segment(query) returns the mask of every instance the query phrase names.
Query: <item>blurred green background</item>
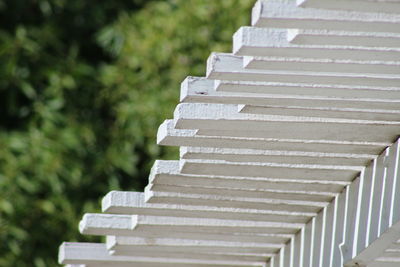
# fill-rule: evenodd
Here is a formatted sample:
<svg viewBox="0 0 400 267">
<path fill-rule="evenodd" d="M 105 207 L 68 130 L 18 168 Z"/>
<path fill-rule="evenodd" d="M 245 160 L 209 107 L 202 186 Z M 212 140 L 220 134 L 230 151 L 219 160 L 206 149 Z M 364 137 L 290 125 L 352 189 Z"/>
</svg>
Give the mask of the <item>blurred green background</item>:
<svg viewBox="0 0 400 267">
<path fill-rule="evenodd" d="M 95 237 L 80 236 L 77 226 L 84 212 L 99 212 L 101 198 L 110 190 L 129 190 L 142 191 L 147 182 L 149 169 L 156 158 L 178 159 L 177 149 L 157 147 L 155 139 L 157 128 L 164 119 L 171 118 L 174 107 L 178 102 L 180 82 L 187 76 L 204 76 L 207 57 L 211 51 L 230 52 L 233 33 L 241 26 L 249 24 L 250 10 L 255 0 L 167 0 L 163 1 L 133 0 L 98 1 L 92 0 L 0 0 L 0 232 L 0 267 L 57 266 L 57 250 L 62 241 L 100 241 Z"/>
</svg>

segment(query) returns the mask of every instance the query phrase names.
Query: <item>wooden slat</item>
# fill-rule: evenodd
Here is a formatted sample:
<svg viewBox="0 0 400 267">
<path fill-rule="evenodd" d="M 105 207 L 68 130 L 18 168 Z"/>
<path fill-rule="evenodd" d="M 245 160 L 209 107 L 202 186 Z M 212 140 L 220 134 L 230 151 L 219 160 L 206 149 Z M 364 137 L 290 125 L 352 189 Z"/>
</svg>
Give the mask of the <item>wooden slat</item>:
<svg viewBox="0 0 400 267">
<path fill-rule="evenodd" d="M 322 207 L 326 206 L 327 202 L 321 202 L 302 200 L 304 201 L 284 199 L 264 198 L 253 198 L 235 197 L 219 195 L 199 194 L 188 194 L 172 192 L 165 192 L 151 191 L 145 189 L 148 197 L 147 201 L 150 203 L 169 203 L 181 205 L 190 205 L 213 206 L 219 207 L 240 208 L 257 209 L 261 210 L 278 211 L 309 213 L 317 213 Z"/>
<path fill-rule="evenodd" d="M 359 117 L 356 119 L 372 119 L 364 116 L 380 116 L 384 120 L 390 120 L 390 114 L 397 114 L 400 110 L 400 102 L 396 100 L 396 96 L 400 96 L 400 90 L 390 89 L 377 89 L 373 87 L 347 87 L 323 85 L 316 85 L 288 83 L 258 82 L 243 82 L 212 80 L 196 77 L 188 77 L 181 83 L 181 102 L 239 104 L 244 105 L 259 106 L 280 107 L 284 113 L 286 108 L 296 108 L 309 109 L 313 111 L 315 116 L 319 116 L 319 111 L 328 110 L 339 113 L 341 111 L 357 113 Z M 337 114 L 342 116 L 346 118 L 345 114 Z M 392 116 L 395 121 L 399 119 Z M 318 117 L 324 117 L 323 113 Z M 384 117 L 385 113 L 388 117 Z"/>
<path fill-rule="evenodd" d="M 130 192 L 112 191 L 103 198 L 102 207 L 103 212 L 114 214 L 130 214 L 156 216 L 184 217 L 189 218 L 205 218 L 216 219 L 239 220 L 268 221 L 284 221 L 296 223 L 306 223 L 313 214 L 307 213 L 300 213 L 276 211 L 259 210 L 253 209 L 227 208 L 223 208 L 210 206 L 161 204 L 145 203 L 144 198 L 144 193 Z"/>
<path fill-rule="evenodd" d="M 182 103 L 177 106 L 174 113 L 175 123 L 175 128 L 180 129 L 197 129 L 213 131 L 222 133 L 232 131 L 231 136 L 238 136 L 243 137 L 246 132 L 248 137 L 258 137 L 282 139 L 317 140 L 353 142 L 360 145 L 374 146 L 387 146 L 396 140 L 400 127 L 400 122 L 369 121 L 365 120 L 326 119 L 303 117 L 280 116 L 268 115 L 259 115 L 238 113 L 236 105 L 189 103 Z M 252 132 L 247 130 L 252 128 Z"/>
<path fill-rule="evenodd" d="M 276 163 L 299 164 L 337 165 L 350 166 L 366 166 L 370 161 L 370 157 L 361 157 L 361 155 L 357 157 L 345 156 L 336 156 L 337 160 L 332 153 L 329 158 L 325 157 L 317 153 L 316 154 L 292 151 L 274 151 L 250 149 L 209 148 L 203 147 L 180 147 L 180 159 L 199 159 L 220 160 L 224 160 L 232 162 L 267 162 Z"/>
<path fill-rule="evenodd" d="M 194 233 L 229 233 L 256 234 L 261 232 L 269 234 L 294 234 L 303 224 L 289 223 L 262 222 L 231 220 L 205 219 L 201 218 L 176 218 L 152 216 L 130 215 L 92 214 L 86 213 L 80 223 L 80 229 L 81 233 L 95 235 L 109 235 L 132 236 L 136 235 L 134 230 L 148 229 L 152 229 L 156 232 L 170 231 Z"/>
<path fill-rule="evenodd" d="M 250 266 L 258 266 L 262 267 L 263 263 L 247 262 L 225 261 L 208 261 L 173 258 L 168 257 L 164 258 L 152 256 L 152 257 L 115 256 L 109 255 L 105 245 L 93 243 L 64 243 L 60 248 L 60 256 L 59 260 L 61 264 L 83 264 L 87 267 L 100 267 L 107 266 L 126 267 L 134 265 L 140 267 L 158 267 L 189 266 L 193 267 L 208 266 L 243 266 L 241 267 Z"/>
<path fill-rule="evenodd" d="M 371 33 L 367 32 L 347 32 L 342 30 L 338 31 L 321 30 L 299 29 L 288 29 L 287 39 L 294 44 L 324 45 L 362 47 L 377 47 L 400 48 L 400 34 L 396 33 L 379 33 L 375 32 Z M 367 3 L 365 0 L 363 3 Z"/>
<path fill-rule="evenodd" d="M 216 132 L 221 136 L 196 135 L 197 130 L 179 129 L 174 128 L 175 123 L 171 120 L 166 120 L 160 127 L 157 134 L 157 143 L 161 145 L 176 146 L 190 146 L 224 148 L 253 149 L 261 149 L 271 151 L 291 151 L 303 153 L 306 155 L 318 155 L 325 158 L 332 158 L 332 164 L 340 165 L 344 165 L 342 159 L 348 157 L 366 159 L 370 160 L 374 158 L 376 153 L 383 150 L 384 146 L 378 145 L 373 147 L 354 142 L 348 142 L 316 140 L 287 139 L 267 138 L 254 137 L 250 138 L 246 137 L 240 137 L 222 136 L 227 133 L 225 130 Z M 238 131 L 229 131 L 231 135 L 238 134 Z M 257 135 L 262 135 L 263 132 L 258 132 Z"/>
<path fill-rule="evenodd" d="M 399 75 L 387 74 L 368 74 L 346 73 L 309 72 L 305 71 L 277 70 L 246 69 L 243 65 L 243 57 L 230 54 L 212 53 L 207 62 L 207 78 L 222 80 L 245 81 L 276 82 L 282 83 L 291 82 L 295 80 L 301 83 L 309 83 L 332 84 L 352 86 L 368 86 L 391 87 L 399 86 L 400 79 Z"/>
<path fill-rule="evenodd" d="M 286 71 L 312 72 L 333 73 L 340 75 L 340 73 L 377 74 L 400 75 L 400 62 L 390 61 L 360 61 L 348 60 L 326 59 L 318 59 L 298 57 L 300 58 L 292 57 L 255 57 L 243 56 L 243 68 L 251 70 L 263 70 Z"/>
<path fill-rule="evenodd" d="M 306 8 L 313 7 L 311 8 L 316 8 L 345 10 L 367 12 L 371 12 L 394 13 L 400 13 L 400 2 L 395 0 L 394 1 L 380 0 L 381 1 L 375 0 L 368 1 L 358 0 L 297 0 L 296 2 L 298 6 Z"/>
<path fill-rule="evenodd" d="M 252 25 L 259 27 L 284 28 L 328 29 L 333 30 L 363 31 L 366 32 L 391 32 L 400 33 L 400 15 L 396 14 L 386 14 L 383 16 L 379 13 L 369 13 L 353 11 L 316 9 L 312 8 L 301 8 L 296 5 L 296 1 L 290 0 L 283 1 L 279 0 L 259 0 L 253 9 L 252 16 Z M 398 8 L 398 4 L 393 5 Z"/>
<path fill-rule="evenodd" d="M 252 56 L 294 57 L 317 58 L 333 58 L 338 59 L 361 60 L 394 61 L 399 61 L 400 57 L 398 54 L 399 48 L 395 47 L 373 47 L 333 45 L 325 45 L 301 44 L 291 43 L 288 38 L 286 29 L 265 28 L 251 27 L 242 27 L 233 35 L 233 53 L 237 55 Z M 294 25 L 293 29 L 300 28 Z M 342 28 L 338 30 L 344 30 Z"/>
</svg>

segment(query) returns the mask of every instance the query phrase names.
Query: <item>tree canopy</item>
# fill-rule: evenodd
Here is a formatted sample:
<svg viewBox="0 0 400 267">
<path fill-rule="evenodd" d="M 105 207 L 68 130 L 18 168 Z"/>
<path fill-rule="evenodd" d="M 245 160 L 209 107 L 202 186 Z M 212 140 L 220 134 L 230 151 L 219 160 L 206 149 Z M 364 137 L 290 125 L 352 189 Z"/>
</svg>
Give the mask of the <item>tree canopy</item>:
<svg viewBox="0 0 400 267">
<path fill-rule="evenodd" d="M 203 76 L 205 72 L 205 61 L 211 51 L 230 52 L 232 35 L 240 26 L 249 24 L 249 16 L 254 0 L 173 0 L 157 1 L 135 0 L 101 1 L 61 0 L 0 0 L 0 249 L 0 266 L 38 267 L 57 266 L 57 250 L 61 241 L 83 241 L 97 239 L 79 235 L 77 226 L 84 212 L 98 212 L 100 207 L 99 201 L 109 190 L 129 190 L 142 191 L 147 182 L 149 170 L 155 158 L 178 158 L 176 149 L 157 147 L 155 138 L 158 127 L 164 119 L 171 118 L 174 107 L 178 103 L 180 82 L 188 75 Z"/>
</svg>

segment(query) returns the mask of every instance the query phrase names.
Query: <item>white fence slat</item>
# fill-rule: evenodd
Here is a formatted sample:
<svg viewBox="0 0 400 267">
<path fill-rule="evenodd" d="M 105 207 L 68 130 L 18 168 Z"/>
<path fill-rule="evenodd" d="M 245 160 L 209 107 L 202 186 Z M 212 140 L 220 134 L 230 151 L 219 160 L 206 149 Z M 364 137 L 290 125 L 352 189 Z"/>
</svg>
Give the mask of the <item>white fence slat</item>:
<svg viewBox="0 0 400 267">
<path fill-rule="evenodd" d="M 383 184 L 385 171 L 384 166 L 384 156 L 382 155 L 375 160 L 374 165 L 374 181 L 372 189 L 373 190 L 372 199 L 370 206 L 369 230 L 368 235 L 368 243 L 372 243 L 378 237 L 379 233 L 379 227 L 381 206 L 383 191 L 382 193 L 383 187 L 382 189 Z"/>
<path fill-rule="evenodd" d="M 355 223 L 356 219 L 357 204 L 359 189 L 360 181 L 359 177 L 354 180 L 352 184 L 348 186 L 346 201 L 344 235 L 343 245 L 342 243 L 341 248 L 342 256 L 345 262 L 348 260 L 353 258 L 353 251 L 355 231 L 356 227 Z"/>
<path fill-rule="evenodd" d="M 343 265 L 343 261 L 340 248 L 340 244 L 342 244 L 344 239 L 344 226 L 345 210 L 346 198 L 348 187 L 346 187 L 342 193 L 335 199 L 335 209 L 334 230 L 335 236 L 334 236 L 332 248 L 332 261 L 330 267 L 342 266 Z"/>
<path fill-rule="evenodd" d="M 294 243 L 294 247 L 292 251 L 292 258 L 293 256 L 292 263 L 292 267 L 300 267 L 301 265 L 301 233 L 299 232 L 293 237 L 292 242 Z"/>
<path fill-rule="evenodd" d="M 312 251 L 313 249 L 312 260 L 312 265 L 310 265 L 314 267 L 320 266 L 320 261 L 321 253 L 320 253 L 322 237 L 323 227 L 323 212 L 321 212 L 314 218 L 313 237 L 313 246 Z"/>
<path fill-rule="evenodd" d="M 323 247 L 322 245 L 323 252 L 322 257 L 323 257 L 321 266 L 329 266 L 331 262 L 332 250 L 332 240 L 334 240 L 334 218 L 335 206 L 333 201 L 326 209 L 324 220 L 325 229 Z"/>
<path fill-rule="evenodd" d="M 389 223 L 390 226 L 394 224 L 400 220 L 400 208 L 398 208 L 398 203 L 400 203 L 400 180 L 399 173 L 400 175 L 399 166 L 400 157 L 399 153 L 400 149 L 399 140 L 393 144 L 390 148 L 390 155 L 388 159 L 388 176 L 391 177 L 392 187 L 391 206 L 390 210 Z"/>
<path fill-rule="evenodd" d="M 302 261 L 303 267 L 305 267 L 310 266 L 311 262 L 311 252 L 312 234 L 313 234 L 312 229 L 312 223 L 310 222 L 305 225 L 305 226 L 302 230 L 302 253 L 301 251 Z"/>
</svg>

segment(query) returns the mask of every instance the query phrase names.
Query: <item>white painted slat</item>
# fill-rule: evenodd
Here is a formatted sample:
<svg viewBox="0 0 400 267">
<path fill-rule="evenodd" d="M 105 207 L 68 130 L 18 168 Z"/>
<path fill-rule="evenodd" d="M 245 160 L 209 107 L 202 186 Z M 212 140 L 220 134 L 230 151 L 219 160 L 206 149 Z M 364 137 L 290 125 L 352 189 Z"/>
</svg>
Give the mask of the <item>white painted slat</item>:
<svg viewBox="0 0 400 267">
<path fill-rule="evenodd" d="M 329 267 L 343 266 L 343 261 L 341 253 L 341 249 L 340 245 L 344 242 L 344 225 L 345 211 L 347 191 L 349 187 L 346 187 L 341 194 L 339 194 L 334 203 L 335 207 L 334 231 L 334 239 L 332 245 L 332 261 Z"/>
<path fill-rule="evenodd" d="M 390 61 L 364 61 L 329 59 L 317 59 L 298 57 L 300 58 L 292 57 L 255 57 L 243 56 L 243 67 L 246 69 L 288 71 L 297 71 L 301 72 L 305 71 L 327 73 L 337 73 L 338 76 L 342 73 L 377 74 L 400 75 L 400 62 Z"/>
<path fill-rule="evenodd" d="M 324 225 L 324 230 L 322 251 L 322 265 L 320 266 L 330 266 L 331 262 L 332 252 L 332 241 L 334 238 L 334 218 L 335 206 L 333 201 L 332 203 L 325 208 Z"/>
<path fill-rule="evenodd" d="M 268 162 L 275 163 L 298 164 L 338 165 L 349 166 L 365 166 L 371 161 L 370 157 L 361 157 L 361 155 L 357 157 L 343 156 L 336 156 L 336 160 L 334 154 L 330 154 L 329 158 L 323 156 L 323 155 L 315 153 L 316 154 L 291 151 L 273 151 L 250 149 L 240 149 L 218 148 L 194 147 L 180 147 L 180 159 L 199 159 L 220 160 L 224 160 L 234 162 Z"/>
<path fill-rule="evenodd" d="M 329 58 L 355 60 L 400 61 L 399 48 L 391 47 L 372 47 L 335 45 L 301 44 L 291 43 L 286 29 L 247 27 L 242 27 L 233 35 L 233 53 L 237 55 L 250 56 L 294 57 L 317 58 Z M 315 21 L 315 26 L 319 23 Z M 294 29 L 299 28 L 294 25 Z M 345 30 L 341 28 L 340 31 Z"/>
<path fill-rule="evenodd" d="M 234 137 L 236 132 L 240 136 L 246 134 L 251 137 L 258 137 L 282 139 L 302 139 L 351 142 L 361 145 L 363 144 L 371 146 L 388 146 L 396 139 L 400 128 L 400 122 L 389 122 L 377 121 L 337 119 L 281 116 L 238 113 L 236 105 L 213 104 L 189 103 L 181 103 L 176 108 L 174 113 L 175 123 L 175 128 L 180 129 L 190 129 L 213 130 L 216 132 L 227 132 L 232 131 Z M 262 135 L 256 134 L 262 131 Z M 247 130 L 252 128 L 252 132 Z"/>
<path fill-rule="evenodd" d="M 301 238 L 302 242 L 301 247 L 301 263 L 303 267 L 310 266 L 311 264 L 311 256 L 312 232 L 312 223 L 309 221 L 301 231 Z"/>
<path fill-rule="evenodd" d="M 191 218 L 207 218 L 216 219 L 239 220 L 268 221 L 283 221 L 297 223 L 305 223 L 313 215 L 308 213 L 291 213 L 279 211 L 271 211 L 234 208 L 223 208 L 207 206 L 180 205 L 164 204 L 160 204 L 144 203 L 144 193 L 131 192 L 112 191 L 103 198 L 102 207 L 103 212 L 115 214 L 130 214 L 156 216 L 186 217 Z"/>
<path fill-rule="evenodd" d="M 357 86 L 350 86 L 325 84 L 287 83 L 268 82 L 236 81 L 216 80 L 214 87 L 215 91 L 204 87 L 198 91 L 193 91 L 200 82 L 196 83 L 193 89 L 189 88 L 189 96 L 185 97 L 185 91 L 181 94 L 183 102 L 224 103 L 272 106 L 312 108 L 324 108 L 358 110 L 367 112 L 370 111 L 379 110 L 391 112 L 391 110 L 399 110 L 398 99 L 400 92 L 399 88 L 393 88 Z"/>
<path fill-rule="evenodd" d="M 276 143 L 278 141 L 296 144 L 299 146 L 298 150 L 312 149 L 324 151 L 330 147 L 332 152 L 343 153 L 379 154 L 385 148 L 391 144 L 384 140 L 370 137 L 366 140 L 362 140 L 356 139 L 355 135 L 351 136 L 350 124 L 346 125 L 347 131 L 343 133 L 345 140 L 340 140 L 340 135 L 335 135 L 335 123 L 325 123 L 301 122 L 296 120 L 292 121 L 276 122 L 264 122 L 258 123 L 258 129 L 251 132 L 239 127 L 235 130 L 230 128 L 237 128 L 237 123 L 241 120 L 223 121 L 222 123 L 227 125 L 227 129 L 214 129 L 213 124 L 217 122 L 213 119 L 193 118 L 176 119 L 175 127 L 179 129 L 191 128 L 195 121 L 199 121 L 203 125 L 210 121 L 210 125 L 196 131 L 196 136 L 231 138 L 238 138 L 246 140 L 248 138 L 255 140 L 259 139 L 272 141 Z M 320 135 L 298 130 L 296 133 L 295 131 L 296 124 L 300 129 L 303 124 L 308 124 L 312 130 L 320 130 Z M 280 129 L 272 130 L 273 125 L 279 126 L 283 129 L 292 129 L 293 133 L 285 132 L 279 138 L 276 133 Z M 363 125 L 357 125 L 362 128 L 368 128 L 370 131 L 370 135 L 374 135 L 374 128 Z M 256 122 L 249 119 L 248 124 L 257 124 Z M 298 143 L 306 144 L 303 149 Z M 261 114 L 250 114 L 253 115 L 263 115 Z M 392 129 L 394 133 L 396 129 Z"/>
<path fill-rule="evenodd" d="M 214 103 L 237 104 L 256 106 L 264 106 L 268 107 L 271 115 L 290 115 L 290 109 L 297 109 L 295 116 L 302 116 L 323 117 L 328 113 L 334 115 L 339 118 L 398 121 L 398 117 L 400 113 L 400 105 L 398 101 L 394 101 L 396 92 L 400 95 L 400 90 L 383 90 L 344 88 L 314 87 L 307 87 L 307 85 L 293 84 L 251 83 L 243 83 L 237 84 L 226 81 L 214 81 L 203 78 L 189 77 L 181 84 L 181 101 L 188 103 Z M 233 92 L 215 91 L 213 86 L 217 86 L 216 90 L 230 90 L 229 86 L 237 89 L 242 87 L 243 92 Z M 258 93 L 246 92 L 246 90 L 258 89 L 263 90 Z M 278 87 L 271 92 L 268 86 L 273 87 Z M 243 107 L 238 109 L 243 112 Z M 323 95 L 323 97 L 317 97 L 317 95 Z M 370 98 L 375 94 L 376 98 Z M 392 105 L 393 110 L 388 109 Z M 306 115 L 299 113 L 304 111 Z M 352 95 L 349 92 L 353 91 Z M 353 117 L 347 117 L 353 115 Z"/>
<path fill-rule="evenodd" d="M 262 138 L 258 137 L 254 138 L 222 136 L 216 136 L 196 135 L 197 130 L 190 130 L 174 129 L 174 120 L 166 120 L 160 127 L 157 134 L 157 143 L 161 145 L 178 146 L 191 146 L 205 147 L 228 148 L 251 149 L 257 149 L 285 151 L 291 151 L 302 152 L 306 154 L 315 155 L 315 152 L 319 153 L 319 156 L 329 158 L 334 156 L 336 164 L 342 165 L 337 157 L 349 157 L 358 158 L 359 154 L 361 159 L 373 159 L 376 153 L 382 150 L 381 145 L 372 147 L 362 143 L 334 141 L 316 140 L 287 139 L 267 138 Z M 232 131 L 232 135 L 237 132 L 239 131 Z M 225 134 L 226 132 L 219 132 L 219 134 Z M 264 132 L 258 132 L 259 136 Z"/>
<path fill-rule="evenodd" d="M 291 191 L 305 191 L 325 193 L 329 195 L 340 192 L 340 190 L 346 185 L 350 182 L 342 182 L 324 181 L 320 179 L 306 181 L 308 180 L 290 179 L 280 179 L 264 177 L 259 177 L 239 176 L 238 175 L 230 176 L 203 175 L 189 174 L 184 174 L 179 171 L 180 167 L 179 161 L 165 161 L 157 160 L 153 166 L 149 178 L 149 182 L 151 183 L 182 186 L 205 187 L 211 184 L 218 188 L 235 188 L 245 190 L 269 190 L 284 191 L 296 188 Z"/>
<path fill-rule="evenodd" d="M 263 267 L 262 263 L 250 262 L 221 261 L 203 260 L 196 260 L 173 258 L 168 257 L 164 258 L 154 256 L 152 257 L 141 257 L 119 256 L 114 256 L 109 254 L 104 244 L 88 243 L 64 243 L 60 248 L 59 260 L 61 264 L 83 264 L 88 267 L 101 267 L 105 266 L 126 267 L 134 265 L 140 267 L 156 267 L 158 266 L 163 267 L 186 266 L 196 267 L 207 266 L 222 266 L 226 267 L 233 266 L 239 266 L 243 267 L 252 266 L 256 266 Z"/>
<path fill-rule="evenodd" d="M 279 267 L 283 267 L 290 266 L 291 260 L 291 248 L 290 244 L 292 243 L 291 239 L 281 250 L 281 252 L 280 252 L 283 256 L 282 255 L 281 266 Z"/>
<path fill-rule="evenodd" d="M 224 195 L 231 197 L 256 198 L 278 199 L 283 200 L 304 200 L 309 201 L 324 202 L 328 203 L 333 198 L 333 194 L 322 193 L 316 192 L 298 191 L 288 190 L 283 191 L 271 190 L 256 190 L 258 191 L 236 189 L 234 188 L 226 189 L 222 187 L 219 188 L 211 186 L 205 187 L 201 187 L 181 186 L 177 185 L 155 184 L 150 184 L 146 187 L 148 191 L 159 192 L 168 192 L 190 194 Z M 283 216 L 280 220 L 284 220 Z"/>
<path fill-rule="evenodd" d="M 320 266 L 321 256 L 321 247 L 324 229 L 323 228 L 323 210 L 320 211 L 313 219 L 313 225 L 312 230 L 313 234 L 312 245 L 312 254 L 311 263 L 313 267 Z"/>
<path fill-rule="evenodd" d="M 296 5 L 296 0 L 259 0 L 255 5 L 252 12 L 252 25 L 259 27 L 284 28 L 328 29 L 333 30 L 363 31 L 366 32 L 400 32 L 400 15 L 396 14 L 369 13 L 353 11 L 316 9 L 312 8 L 301 8 Z"/>
<path fill-rule="evenodd" d="M 113 255 L 126 255 L 137 256 L 154 255 L 155 253 L 159 256 L 163 255 L 170 256 L 174 255 L 179 258 L 206 259 L 220 260 L 255 261 L 265 261 L 274 256 L 275 253 L 268 253 L 269 249 L 275 251 L 281 247 L 281 244 L 273 244 L 241 241 L 239 242 L 225 242 L 213 240 L 180 239 L 170 239 L 159 237 L 144 238 L 138 242 L 138 237 L 114 236 L 106 236 L 106 242 L 107 248 L 111 253 Z M 200 248 L 215 246 L 216 250 L 205 253 L 195 249 L 187 249 L 187 248 L 196 244 L 196 241 L 198 243 Z M 251 248 L 265 248 L 265 251 L 257 252 L 246 252 L 246 249 Z M 226 252 L 217 251 L 219 247 L 227 249 Z M 179 247 L 171 250 L 171 245 Z M 161 243 L 160 249 L 154 248 Z M 228 250 L 229 248 L 235 248 L 232 250 Z M 243 250 L 239 249 L 243 246 Z M 233 251 L 235 250 L 240 250 L 237 252 Z"/>
<path fill-rule="evenodd" d="M 115 238 L 108 238 L 107 243 L 107 249 L 121 252 L 125 254 L 151 250 L 155 253 L 160 252 L 172 252 L 190 253 L 195 251 L 196 253 L 223 254 L 235 253 L 237 255 L 246 255 L 246 253 L 250 253 L 260 255 L 276 253 L 282 246 L 281 244 L 267 243 L 234 242 L 218 241 L 209 241 L 195 240 L 179 239 L 157 238 L 124 237 L 124 243 L 119 242 L 117 243 Z"/>
<path fill-rule="evenodd" d="M 400 13 L 400 2 L 397 0 L 390 1 L 380 0 L 371 0 L 367 1 L 361 0 L 297 0 L 296 2 L 298 6 L 306 8 L 336 9 L 343 10 L 355 11 L 366 12 L 372 12 L 395 13 Z"/>
<path fill-rule="evenodd" d="M 297 234 L 293 237 L 291 243 L 292 241 L 294 245 L 292 251 L 292 259 L 291 266 L 296 267 L 300 267 L 301 265 L 301 236 Z"/>
<path fill-rule="evenodd" d="M 339 109 L 326 107 L 326 108 L 319 107 L 315 108 L 293 107 L 269 106 L 264 106 L 244 105 L 239 107 L 241 113 L 259 114 L 270 115 L 293 116 L 315 117 L 330 118 L 358 119 L 370 120 L 383 121 L 400 121 L 400 112 L 393 110 L 372 110 L 346 109 Z"/>
<path fill-rule="evenodd" d="M 358 226 L 356 224 L 357 214 L 357 205 L 358 197 L 360 190 L 360 178 L 356 178 L 353 183 L 348 186 L 348 190 L 346 192 L 346 203 L 344 221 L 344 231 L 343 242 L 340 246 L 341 254 L 342 254 L 343 262 L 345 262 L 353 257 L 353 253 L 356 248 L 355 247 L 354 241 L 356 237 L 356 230 Z"/>
<path fill-rule="evenodd" d="M 400 48 L 400 34 L 396 33 L 391 33 L 383 32 L 385 33 L 369 32 L 354 32 L 323 30 L 297 29 L 288 29 L 287 37 L 289 42 L 294 44 L 311 45 L 317 45 L 321 46 L 327 45 L 331 46 L 374 47 Z"/>
<path fill-rule="evenodd" d="M 151 229 L 155 232 L 174 231 L 179 232 L 202 233 L 231 233 L 256 234 L 260 233 L 275 234 L 293 234 L 297 229 L 301 228 L 302 224 L 278 222 L 259 222 L 249 221 L 227 220 L 196 218 L 177 218 L 153 216 L 131 215 L 130 216 L 124 215 L 86 213 L 81 221 L 79 226 L 81 233 L 93 235 L 108 235 L 131 236 L 136 235 L 134 230 Z"/>
<path fill-rule="evenodd" d="M 392 199 L 394 187 L 393 187 L 395 179 L 394 174 L 395 170 L 393 165 L 389 167 L 389 159 L 392 159 L 392 163 L 396 157 L 397 149 L 396 145 L 393 145 L 387 149 L 383 164 L 384 164 L 385 170 L 384 180 L 383 183 L 381 209 L 379 227 L 379 236 L 383 234 L 391 225 L 390 215 L 392 208 L 393 202 L 392 204 Z"/>
<path fill-rule="evenodd" d="M 319 165 L 291 164 L 261 163 L 233 162 L 210 160 L 181 160 L 181 172 L 186 173 L 206 175 L 218 175 L 258 177 L 264 177 L 288 179 L 298 179 L 313 180 L 324 179 L 330 181 L 351 181 L 358 175 L 360 170 L 356 167 Z"/>
<path fill-rule="evenodd" d="M 237 262 L 264 262 L 268 260 L 273 254 L 264 253 L 263 255 L 247 255 L 243 253 L 245 255 L 236 255 L 232 253 L 200 253 L 195 250 L 188 252 L 183 253 L 179 250 L 169 251 L 168 252 L 157 250 L 152 250 L 152 248 L 148 248 L 144 247 L 137 250 L 127 249 L 129 250 L 122 250 L 120 249 L 116 251 L 114 250 L 110 251 L 112 256 L 121 256 L 152 257 L 156 255 L 163 258 L 175 258 L 193 260 L 211 260 Z M 127 247 L 129 248 L 129 244 Z"/>
<path fill-rule="evenodd" d="M 221 80 L 246 81 L 275 82 L 283 83 L 296 81 L 300 83 L 309 83 L 334 84 L 352 86 L 368 86 L 391 87 L 399 86 L 400 78 L 398 75 L 385 74 L 368 74 L 346 73 L 313 72 L 301 71 L 277 70 L 244 69 L 243 65 L 243 57 L 231 54 L 217 53 L 212 53 L 207 61 L 207 78 Z"/>
<path fill-rule="evenodd" d="M 115 251 L 111 251 L 113 256 L 122 256 L 151 257 L 156 254 L 158 257 L 173 258 L 192 260 L 201 260 L 208 261 L 206 260 L 217 261 L 223 261 L 238 262 L 238 263 L 242 262 L 246 263 L 251 262 L 256 262 L 263 263 L 269 260 L 274 254 L 265 253 L 261 255 L 253 254 L 248 255 L 243 253 L 245 255 L 239 255 L 227 253 L 222 254 L 218 253 L 200 253 L 193 251 L 189 253 L 184 253 L 177 251 L 168 252 L 158 251 L 152 251 L 149 249 L 141 248 L 138 250 Z"/>
<path fill-rule="evenodd" d="M 182 173 L 192 174 L 213 175 L 241 176 L 243 177 L 247 176 L 252 177 L 273 177 L 285 179 L 293 179 L 293 177 L 313 180 L 313 177 L 315 180 L 320 179 L 322 175 L 328 179 L 326 180 L 345 180 L 353 178 L 361 172 L 362 168 L 355 166 L 325 165 L 313 164 L 292 164 L 263 162 L 232 162 L 224 160 L 215 160 L 197 159 L 190 160 L 180 159 L 180 169 Z M 229 166 L 230 170 L 223 173 L 219 168 L 228 168 Z M 207 165 L 208 169 L 195 168 L 202 165 Z M 261 168 L 268 173 L 263 172 L 257 173 L 257 169 Z M 236 168 L 241 169 L 236 172 L 233 170 Z M 328 170 L 331 170 L 330 174 L 324 172 Z M 305 172 L 311 175 L 306 177 Z"/>
<path fill-rule="evenodd" d="M 279 250 L 279 252 L 275 254 L 278 258 L 279 256 L 279 267 L 284 266 L 285 262 L 285 254 L 283 248 L 285 246 L 281 246 L 283 247 Z"/>
<path fill-rule="evenodd" d="M 209 80 L 205 78 L 189 77 L 181 84 L 181 102 L 217 103 L 237 104 L 281 106 L 284 107 L 324 108 L 358 110 L 368 112 L 393 112 L 399 109 L 399 102 L 395 97 L 400 95 L 400 91 L 395 88 L 383 88 L 360 86 L 347 86 L 323 84 L 290 83 L 268 82 Z M 276 99 L 277 103 L 267 101 L 272 98 Z"/>
<path fill-rule="evenodd" d="M 374 179 L 372 199 L 370 206 L 371 211 L 370 212 L 368 240 L 369 244 L 379 236 L 379 226 L 381 211 L 381 206 L 383 195 L 383 189 L 385 174 L 384 161 L 385 155 L 380 155 L 375 162 L 374 171 Z"/>
<path fill-rule="evenodd" d="M 356 225 L 358 225 L 357 230 L 358 237 L 356 246 L 356 254 L 362 251 L 367 243 L 367 236 L 366 229 L 368 229 L 369 221 L 369 208 L 371 204 L 371 199 L 374 192 L 372 189 L 373 184 L 373 180 L 374 164 L 369 164 L 371 165 L 367 166 L 360 176 L 360 185 L 361 189 L 359 193 L 358 210 Z"/>
<path fill-rule="evenodd" d="M 390 153 L 387 159 L 387 174 L 390 181 L 388 186 L 392 188 L 392 195 L 390 199 L 390 207 L 387 207 L 390 209 L 389 222 L 389 226 L 394 224 L 400 220 L 400 213 L 396 203 L 400 203 L 400 173 L 399 169 L 400 155 L 400 145 L 398 139 L 390 148 Z"/>
<path fill-rule="evenodd" d="M 292 236 L 292 234 L 260 234 L 238 233 L 233 234 L 231 233 L 224 233 L 206 232 L 202 231 L 198 232 L 183 232 L 178 229 L 174 228 L 167 229 L 164 231 L 154 231 L 154 228 L 148 227 L 143 227 L 139 230 L 135 228 L 134 233 L 136 234 L 132 235 L 136 237 L 153 238 L 174 238 L 194 240 L 208 240 L 217 241 L 240 242 L 267 243 L 282 244 L 286 243 Z"/>
<path fill-rule="evenodd" d="M 190 205 L 213 206 L 219 207 L 242 208 L 276 211 L 296 212 L 305 213 L 315 213 L 325 206 L 326 202 L 307 201 L 305 200 L 302 201 L 296 200 L 265 198 L 253 198 L 235 197 L 219 195 L 193 194 L 187 194 L 172 192 L 166 192 L 150 191 L 145 189 L 146 197 L 146 201 L 150 203 L 168 203 L 184 205 Z"/>
<path fill-rule="evenodd" d="M 276 254 L 275 255 L 275 256 L 270 259 L 270 266 L 273 267 L 280 267 L 281 263 L 280 254 L 278 253 Z"/>
</svg>

